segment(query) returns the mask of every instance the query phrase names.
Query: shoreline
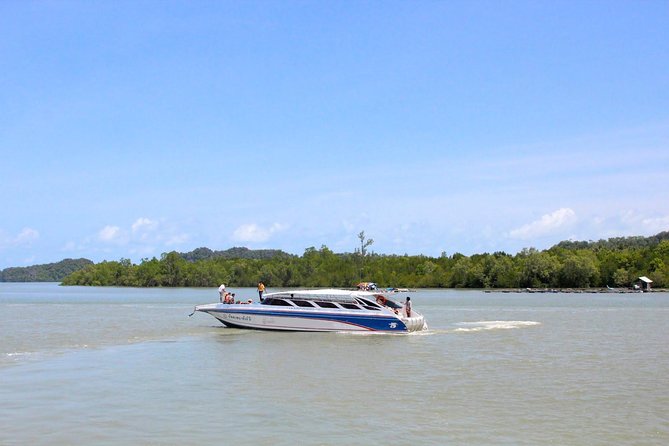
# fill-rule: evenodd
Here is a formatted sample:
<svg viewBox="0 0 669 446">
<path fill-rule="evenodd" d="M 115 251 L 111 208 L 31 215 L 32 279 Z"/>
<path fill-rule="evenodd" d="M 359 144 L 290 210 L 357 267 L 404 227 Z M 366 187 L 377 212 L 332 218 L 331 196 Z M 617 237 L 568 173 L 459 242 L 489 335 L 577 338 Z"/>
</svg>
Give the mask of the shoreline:
<svg viewBox="0 0 669 446">
<path fill-rule="evenodd" d="M 665 288 L 659 288 L 648 290 L 621 288 L 608 288 L 595 287 L 591 288 L 510 288 L 488 289 L 483 289 L 484 292 L 489 293 L 495 292 L 508 293 L 549 293 L 553 294 L 562 293 L 579 293 L 602 294 L 634 294 L 638 293 L 669 292 L 669 289 Z"/>
</svg>

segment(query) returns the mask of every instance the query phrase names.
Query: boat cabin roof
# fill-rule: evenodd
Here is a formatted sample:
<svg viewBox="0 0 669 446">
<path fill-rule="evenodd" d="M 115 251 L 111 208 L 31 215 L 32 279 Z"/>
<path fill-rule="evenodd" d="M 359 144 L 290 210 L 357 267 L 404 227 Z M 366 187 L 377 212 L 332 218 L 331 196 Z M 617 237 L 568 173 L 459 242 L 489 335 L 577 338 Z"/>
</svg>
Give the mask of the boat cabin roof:
<svg viewBox="0 0 669 446">
<path fill-rule="evenodd" d="M 347 303 L 356 303 L 356 297 L 360 297 L 374 300 L 375 296 L 380 295 L 378 293 L 359 291 L 354 291 L 335 289 L 322 289 L 320 290 L 298 290 L 284 291 L 266 294 L 264 298 L 296 299 L 305 300 L 312 300 Z"/>
</svg>

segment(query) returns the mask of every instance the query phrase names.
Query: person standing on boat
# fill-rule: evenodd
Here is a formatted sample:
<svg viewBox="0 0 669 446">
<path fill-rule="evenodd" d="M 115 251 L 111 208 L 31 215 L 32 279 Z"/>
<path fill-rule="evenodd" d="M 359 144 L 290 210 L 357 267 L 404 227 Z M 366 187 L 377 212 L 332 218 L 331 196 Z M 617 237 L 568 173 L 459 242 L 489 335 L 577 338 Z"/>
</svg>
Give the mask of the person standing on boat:
<svg viewBox="0 0 669 446">
<path fill-rule="evenodd" d="M 265 290 L 265 286 L 263 282 L 259 282 L 257 288 L 259 296 L 259 299 L 262 303 L 263 298 L 262 296 Z"/>
<path fill-rule="evenodd" d="M 218 289 L 219 293 L 220 302 L 223 303 L 224 299 L 225 291 L 225 284 L 221 284 Z"/>
<path fill-rule="evenodd" d="M 405 309 L 406 315 L 407 317 L 411 317 L 411 302 L 410 297 L 407 296 L 406 298 L 405 305 Z"/>
</svg>

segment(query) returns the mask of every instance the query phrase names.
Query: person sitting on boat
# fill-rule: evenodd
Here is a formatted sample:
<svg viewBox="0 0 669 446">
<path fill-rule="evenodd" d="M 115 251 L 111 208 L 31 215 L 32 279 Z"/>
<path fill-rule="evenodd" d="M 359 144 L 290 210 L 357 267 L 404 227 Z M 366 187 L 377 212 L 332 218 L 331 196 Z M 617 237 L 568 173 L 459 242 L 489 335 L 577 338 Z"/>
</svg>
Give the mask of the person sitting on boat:
<svg viewBox="0 0 669 446">
<path fill-rule="evenodd" d="M 233 297 L 234 295 L 228 292 L 226 292 L 224 296 L 224 303 L 226 304 L 230 304 L 234 303 L 234 299 Z"/>
<path fill-rule="evenodd" d="M 407 317 L 411 317 L 411 302 L 410 297 L 407 296 L 406 298 L 405 305 L 405 309 L 406 315 Z"/>
</svg>

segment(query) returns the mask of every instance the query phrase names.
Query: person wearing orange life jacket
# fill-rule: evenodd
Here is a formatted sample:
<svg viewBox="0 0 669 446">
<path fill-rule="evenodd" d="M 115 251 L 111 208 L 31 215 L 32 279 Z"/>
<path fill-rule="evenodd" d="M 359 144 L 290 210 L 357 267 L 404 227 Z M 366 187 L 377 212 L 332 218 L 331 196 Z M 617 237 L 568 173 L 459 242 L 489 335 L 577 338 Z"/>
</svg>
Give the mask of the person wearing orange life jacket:
<svg viewBox="0 0 669 446">
<path fill-rule="evenodd" d="M 225 304 L 233 304 L 235 295 L 234 293 L 226 292 L 225 292 L 223 300 L 224 305 Z"/>
</svg>

